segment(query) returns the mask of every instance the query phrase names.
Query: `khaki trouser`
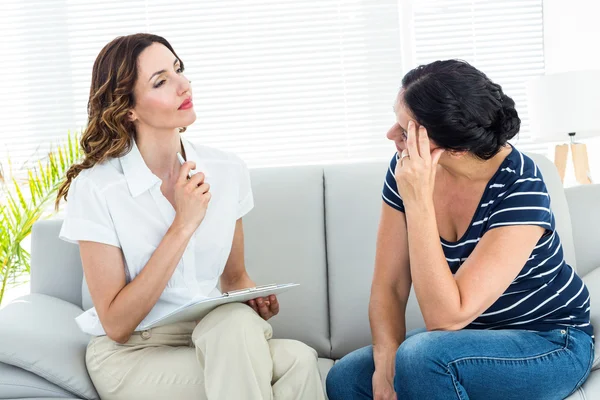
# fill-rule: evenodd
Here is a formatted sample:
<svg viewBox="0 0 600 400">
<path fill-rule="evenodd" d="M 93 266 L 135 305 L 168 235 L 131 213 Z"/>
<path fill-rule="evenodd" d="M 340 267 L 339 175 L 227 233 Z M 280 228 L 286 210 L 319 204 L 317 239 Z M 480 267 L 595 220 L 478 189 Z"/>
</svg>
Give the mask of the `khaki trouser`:
<svg viewBox="0 0 600 400">
<path fill-rule="evenodd" d="M 272 327 L 249 307 L 242 304 L 229 304 L 216 308 L 197 324 L 193 322 L 174 324 L 134 333 L 127 343 L 121 345 L 104 336 L 93 338 L 88 346 L 86 357 L 87 369 L 102 400 L 121 399 L 163 399 L 176 400 L 197 399 L 220 400 L 256 400 L 269 399 L 320 400 L 325 398 L 317 364 L 317 354 L 313 349 L 298 341 L 272 339 Z"/>
</svg>

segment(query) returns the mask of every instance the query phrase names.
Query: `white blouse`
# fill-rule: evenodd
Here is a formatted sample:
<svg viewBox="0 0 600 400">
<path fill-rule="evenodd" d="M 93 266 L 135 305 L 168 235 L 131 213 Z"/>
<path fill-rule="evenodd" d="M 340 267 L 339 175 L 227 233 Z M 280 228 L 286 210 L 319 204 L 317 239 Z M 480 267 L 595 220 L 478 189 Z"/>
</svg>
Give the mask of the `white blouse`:
<svg viewBox="0 0 600 400">
<path fill-rule="evenodd" d="M 110 159 L 87 170 L 82 171 L 72 182 L 69 191 L 65 217 L 60 234 L 61 239 L 75 243 L 81 240 L 97 242 L 119 247 L 123 253 L 127 283 L 133 280 L 143 269 L 174 220 L 175 210 L 159 189 L 162 181 L 149 170 L 135 142 L 130 152 L 122 157 Z M 158 301 L 144 321 L 154 320 L 193 300 L 220 295 L 217 285 L 231 250 L 236 221 L 252 209 L 253 201 L 249 173 L 243 161 L 235 155 L 204 146 L 195 145 L 182 138 L 187 160 L 196 162 L 196 171 L 204 172 L 212 194 L 205 218 L 192 236 L 186 249 L 172 276 Z M 83 331 L 92 335 L 106 334 L 93 307 L 75 319 Z"/>
</svg>

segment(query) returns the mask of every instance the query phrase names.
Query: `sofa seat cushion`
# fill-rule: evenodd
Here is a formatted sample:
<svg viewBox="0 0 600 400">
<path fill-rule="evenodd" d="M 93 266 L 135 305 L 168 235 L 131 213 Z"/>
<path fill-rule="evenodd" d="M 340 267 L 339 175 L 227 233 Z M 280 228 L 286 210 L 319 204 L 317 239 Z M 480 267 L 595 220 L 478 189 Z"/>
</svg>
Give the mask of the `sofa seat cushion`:
<svg viewBox="0 0 600 400">
<path fill-rule="evenodd" d="M 600 398 L 600 371 L 592 371 L 588 378 L 581 387 L 565 400 L 589 400 L 596 399 Z"/>
<path fill-rule="evenodd" d="M 85 354 L 90 337 L 82 332 L 76 324 L 75 319 L 82 311 L 79 307 L 65 301 L 53 297 L 40 294 L 32 294 L 15 300 L 0 311 L 0 362 L 15 366 L 32 373 L 84 399 L 98 399 L 99 397 L 89 377 L 85 363 Z"/>
<path fill-rule="evenodd" d="M 325 384 L 327 375 L 334 364 L 334 361 L 330 359 L 326 358 L 319 358 L 318 361 L 318 366 L 322 381 L 324 390 L 325 390 Z"/>
<path fill-rule="evenodd" d="M 3 363 L 0 363 L 0 398 L 11 398 L 18 399 L 30 397 L 42 397 L 65 398 L 72 397 L 72 394 L 60 387 L 42 378 L 37 375 L 14 366 Z"/>
</svg>

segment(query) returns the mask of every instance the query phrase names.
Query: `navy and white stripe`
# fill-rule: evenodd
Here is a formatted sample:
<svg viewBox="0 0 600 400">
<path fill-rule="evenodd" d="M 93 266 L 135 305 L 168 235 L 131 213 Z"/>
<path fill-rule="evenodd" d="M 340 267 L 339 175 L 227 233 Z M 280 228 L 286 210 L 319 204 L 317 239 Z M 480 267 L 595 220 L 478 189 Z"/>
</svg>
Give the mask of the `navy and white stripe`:
<svg viewBox="0 0 600 400">
<path fill-rule="evenodd" d="M 541 173 L 533 160 L 513 148 L 489 183 L 481 199 L 470 226 L 462 237 L 457 242 L 451 243 L 439 238 L 450 269 L 454 274 L 469 256 L 483 235 L 489 230 L 500 227 L 518 225 L 535 225 L 543 227 L 546 231 L 533 250 L 531 255 L 521 271 L 505 292 L 494 304 L 467 327 L 471 329 L 522 329 L 544 331 L 569 327 L 579 328 L 593 337 L 593 328 L 590 322 L 590 302 L 589 293 L 584 283 L 571 267 L 565 262 L 560 238 L 555 228 L 555 218 L 550 206 L 551 200 Z M 394 172 L 398 159 L 397 153 L 392 159 L 387 173 L 383 190 L 383 200 L 393 208 L 405 213 L 404 205 L 397 189 Z"/>
</svg>

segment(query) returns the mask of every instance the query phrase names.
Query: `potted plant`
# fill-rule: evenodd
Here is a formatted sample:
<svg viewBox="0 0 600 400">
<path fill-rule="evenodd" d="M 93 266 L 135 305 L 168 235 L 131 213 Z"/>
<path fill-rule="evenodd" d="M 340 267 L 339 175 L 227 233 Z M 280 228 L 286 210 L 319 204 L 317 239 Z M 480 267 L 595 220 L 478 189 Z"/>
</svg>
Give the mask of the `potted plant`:
<svg viewBox="0 0 600 400">
<path fill-rule="evenodd" d="M 30 271 L 30 254 L 23 245 L 23 241 L 28 237 L 35 222 L 42 218 L 47 218 L 55 214 L 53 205 L 58 189 L 63 180 L 69 167 L 80 159 L 81 153 L 78 141 L 78 133 L 73 135 L 69 132 L 67 142 L 60 144 L 32 167 L 24 169 L 13 176 L 12 170 L 8 178 L 0 164 L 0 305 L 7 289 L 12 286 L 27 282 Z M 11 167 L 9 160 L 8 165 L 10 171 Z"/>
</svg>

